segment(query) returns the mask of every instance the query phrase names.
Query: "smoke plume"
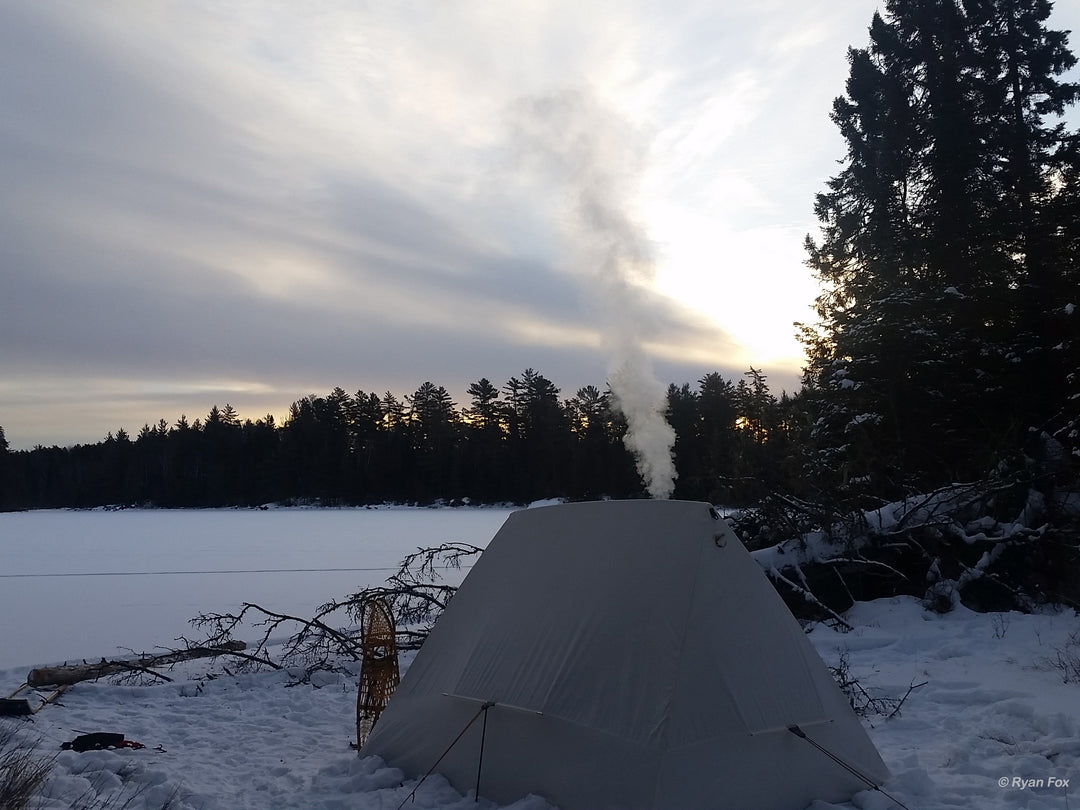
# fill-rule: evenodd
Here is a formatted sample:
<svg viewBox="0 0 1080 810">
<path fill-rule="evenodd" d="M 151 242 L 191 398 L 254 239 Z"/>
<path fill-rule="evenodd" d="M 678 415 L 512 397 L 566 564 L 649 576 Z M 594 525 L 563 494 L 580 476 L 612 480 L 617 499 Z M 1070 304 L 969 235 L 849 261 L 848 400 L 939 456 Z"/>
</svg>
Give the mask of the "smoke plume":
<svg viewBox="0 0 1080 810">
<path fill-rule="evenodd" d="M 675 471 L 673 457 L 674 431 L 665 419 L 666 389 L 656 378 L 643 345 L 654 324 L 647 301 L 656 266 L 645 229 L 636 213 L 643 160 L 637 133 L 626 120 L 604 106 L 588 91 L 575 89 L 520 102 L 514 109 L 519 166 L 536 179 L 555 184 L 573 271 L 588 284 L 600 307 L 603 336 L 610 356 L 609 379 L 614 404 L 629 422 L 625 442 L 635 457 L 637 468 L 651 497 L 668 499 L 674 490 Z"/>
</svg>

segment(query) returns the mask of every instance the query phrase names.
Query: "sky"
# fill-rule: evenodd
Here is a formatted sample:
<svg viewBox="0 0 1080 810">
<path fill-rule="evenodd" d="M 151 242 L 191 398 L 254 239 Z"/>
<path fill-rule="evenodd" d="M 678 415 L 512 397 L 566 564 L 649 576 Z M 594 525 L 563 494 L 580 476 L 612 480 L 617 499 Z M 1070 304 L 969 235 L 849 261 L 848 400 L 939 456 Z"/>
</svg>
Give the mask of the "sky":
<svg viewBox="0 0 1080 810">
<path fill-rule="evenodd" d="M 12 449 L 94 442 L 122 427 L 134 435 L 144 423 L 202 417 L 215 405 L 232 404 L 242 418 L 283 417 L 295 399 L 341 388 L 408 395 L 429 379 L 467 406 L 467 385 L 485 376 L 498 387 L 528 367 L 540 371 L 571 397 L 581 385 L 606 385 L 614 343 L 630 334 L 662 383 L 692 383 L 714 370 L 736 381 L 751 366 L 765 371 L 774 393 L 797 390 L 803 356 L 793 323 L 812 320 L 816 284 L 804 263 L 803 238 L 816 230 L 812 204 L 845 148 L 828 115 L 832 99 L 843 92 L 848 46 L 865 46 L 874 0 L 684 0 L 574 0 L 339 2 L 52 0 L 0 0 L 0 424 Z M 1080 10 L 1058 3 L 1051 25 L 1080 30 Z"/>
</svg>

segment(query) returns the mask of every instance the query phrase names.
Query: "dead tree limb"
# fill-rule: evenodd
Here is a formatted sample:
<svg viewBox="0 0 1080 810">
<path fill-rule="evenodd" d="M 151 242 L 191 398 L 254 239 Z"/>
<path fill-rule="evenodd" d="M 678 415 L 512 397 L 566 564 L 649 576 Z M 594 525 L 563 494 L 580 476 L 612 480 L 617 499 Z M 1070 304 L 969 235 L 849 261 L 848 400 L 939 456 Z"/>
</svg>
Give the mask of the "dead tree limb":
<svg viewBox="0 0 1080 810">
<path fill-rule="evenodd" d="M 851 631 L 854 627 L 835 611 L 820 600 L 808 588 L 801 586 L 782 574 L 777 568 L 773 568 L 767 572 L 770 577 L 786 586 L 816 608 L 825 613 L 835 622 L 846 631 Z"/>
<path fill-rule="evenodd" d="M 329 663 L 343 657 L 355 661 L 361 660 L 360 640 L 346 630 L 333 628 L 323 620 L 334 611 L 322 609 L 313 617 L 308 619 L 271 610 L 254 603 L 243 603 L 238 613 L 203 614 L 191 620 L 192 626 L 209 632 L 205 643 L 222 644 L 232 640 L 232 633 L 252 619 L 250 627 L 259 628 L 259 638 L 252 644 L 251 651 L 236 657 L 243 662 L 243 668 L 255 669 L 265 665 L 276 670 L 298 665 L 304 668 L 306 678 L 317 669 L 332 669 L 335 665 Z M 277 645 L 276 638 L 285 631 L 289 633 L 275 662 L 269 648 Z"/>
<path fill-rule="evenodd" d="M 891 719 L 894 717 L 899 716 L 901 708 L 913 691 L 916 689 L 926 685 L 929 681 L 926 681 L 916 684 L 913 679 L 904 695 L 900 698 L 898 700 L 895 706 L 889 714 L 886 719 Z"/>
<path fill-rule="evenodd" d="M 359 662 L 362 658 L 361 624 L 365 606 L 378 597 L 386 600 L 397 620 L 397 648 L 403 650 L 418 649 L 458 588 L 441 581 L 444 570 L 460 568 L 463 561 L 482 552 L 480 547 L 463 543 L 446 543 L 435 547 L 421 548 L 404 558 L 396 572 L 382 585 L 365 589 L 339 600 L 331 600 L 318 607 L 313 618 L 304 618 L 271 610 L 255 603 L 244 603 L 237 613 L 209 613 L 198 616 L 189 623 L 207 633 L 206 639 L 197 643 L 219 645 L 232 639 L 235 634 L 257 628 L 258 636 L 244 655 L 234 656 L 242 660 L 241 669 L 268 666 L 277 669 L 298 667 L 300 682 L 306 682 L 314 672 L 321 670 L 344 670 L 344 662 Z"/>
<path fill-rule="evenodd" d="M 195 646 L 154 656 L 145 655 L 132 659 L 101 660 L 95 663 L 84 662 L 80 664 L 31 669 L 25 682 L 32 687 L 71 685 L 80 682 L 123 673 L 140 672 L 168 681 L 172 679 L 152 670 L 156 668 L 171 666 L 182 661 L 237 653 L 245 647 L 244 642 L 228 640 L 220 644 Z"/>
</svg>

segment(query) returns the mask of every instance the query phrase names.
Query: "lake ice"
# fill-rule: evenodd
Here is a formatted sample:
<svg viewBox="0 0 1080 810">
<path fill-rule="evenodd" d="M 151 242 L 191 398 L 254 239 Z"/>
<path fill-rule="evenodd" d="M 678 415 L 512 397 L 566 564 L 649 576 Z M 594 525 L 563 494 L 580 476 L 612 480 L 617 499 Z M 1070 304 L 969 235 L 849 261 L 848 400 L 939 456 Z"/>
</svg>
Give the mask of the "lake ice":
<svg viewBox="0 0 1080 810">
<path fill-rule="evenodd" d="M 308 618 L 321 603 L 385 581 L 407 554 L 421 547 L 457 541 L 486 547 L 511 510 L 504 508 L 382 508 L 372 509 L 166 510 L 50 510 L 0 514 L 0 616 L 5 617 L 0 635 L 0 669 L 107 657 L 171 646 L 178 636 L 199 637 L 187 622 L 200 613 L 237 610 L 242 602 L 255 602 L 267 608 Z M 457 583 L 464 572 L 448 571 L 447 582 Z"/>
</svg>

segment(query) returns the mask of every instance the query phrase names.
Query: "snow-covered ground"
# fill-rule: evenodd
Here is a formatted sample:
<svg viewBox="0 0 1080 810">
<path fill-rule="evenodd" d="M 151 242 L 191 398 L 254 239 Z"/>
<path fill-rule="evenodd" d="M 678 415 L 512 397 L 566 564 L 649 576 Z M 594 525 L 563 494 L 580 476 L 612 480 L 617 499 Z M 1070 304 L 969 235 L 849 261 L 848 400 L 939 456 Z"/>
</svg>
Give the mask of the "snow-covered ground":
<svg viewBox="0 0 1080 810">
<path fill-rule="evenodd" d="M 133 810 L 159 810 L 168 799 L 173 810 L 300 808 L 397 808 L 417 785 L 375 759 L 359 759 L 347 744 L 354 737 L 355 677 L 332 675 L 317 677 L 314 684 L 288 687 L 289 674 L 278 672 L 204 678 L 207 662 L 190 662 L 171 674 L 175 682 L 143 687 L 80 683 L 28 722 L 0 718 L 0 730 L 16 728 L 25 745 L 38 745 L 43 756 L 57 755 L 42 807 L 50 810 L 115 796 Z M 1073 614 L 975 614 L 961 608 L 946 616 L 926 612 L 916 600 L 900 598 L 856 605 L 848 617 L 856 629 L 846 634 L 818 625 L 809 636 L 830 665 L 845 660 L 848 671 L 876 697 L 899 699 L 915 684 L 897 718 L 867 717 L 869 732 L 894 776 L 883 789 L 912 810 L 938 808 L 981 810 L 1079 807 L 1080 773 L 1080 683 L 1063 683 L 1063 673 L 1052 664 L 1061 652 L 1080 657 L 1080 645 L 1068 646 L 1080 623 Z M 491 803 L 458 794 L 442 779 L 432 776 L 422 784 L 409 808 L 493 808 Z M 114 731 L 146 745 L 143 749 L 78 753 L 59 750 L 60 743 L 91 731 Z M 867 791 L 841 806 L 815 802 L 811 810 L 841 807 L 880 810 L 897 806 L 881 792 Z M 0 692 L 6 695 L 25 679 L 27 666 L 0 670 Z M 533 796 L 509 805 L 516 810 L 542 810 L 547 804 Z"/>
</svg>

